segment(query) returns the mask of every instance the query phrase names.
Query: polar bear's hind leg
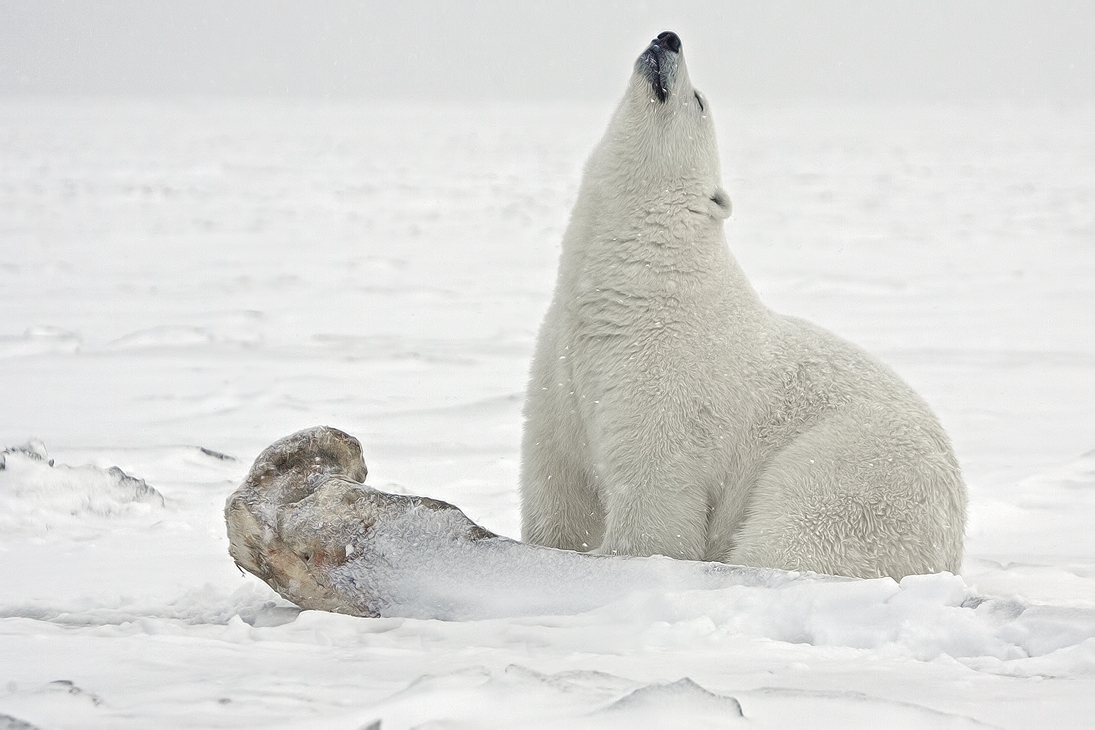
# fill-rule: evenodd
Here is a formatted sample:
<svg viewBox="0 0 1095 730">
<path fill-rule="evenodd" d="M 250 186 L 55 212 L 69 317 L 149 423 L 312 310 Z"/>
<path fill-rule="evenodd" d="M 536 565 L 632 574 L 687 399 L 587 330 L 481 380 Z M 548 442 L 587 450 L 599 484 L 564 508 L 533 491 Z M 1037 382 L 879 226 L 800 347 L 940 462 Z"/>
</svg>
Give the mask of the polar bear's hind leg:
<svg viewBox="0 0 1095 730">
<path fill-rule="evenodd" d="M 732 551 L 724 558 L 730 563 L 869 578 L 887 576 L 899 579 L 906 575 L 959 570 L 962 551 L 960 527 L 965 521 L 965 502 L 957 464 L 947 450 L 930 448 L 931 441 L 908 439 L 908 427 L 901 422 L 887 428 L 876 421 L 868 427 L 849 415 L 833 420 L 802 436 L 780 454 L 758 480 L 745 520 L 736 534 Z M 855 436 L 842 444 L 833 438 L 850 430 Z"/>
</svg>

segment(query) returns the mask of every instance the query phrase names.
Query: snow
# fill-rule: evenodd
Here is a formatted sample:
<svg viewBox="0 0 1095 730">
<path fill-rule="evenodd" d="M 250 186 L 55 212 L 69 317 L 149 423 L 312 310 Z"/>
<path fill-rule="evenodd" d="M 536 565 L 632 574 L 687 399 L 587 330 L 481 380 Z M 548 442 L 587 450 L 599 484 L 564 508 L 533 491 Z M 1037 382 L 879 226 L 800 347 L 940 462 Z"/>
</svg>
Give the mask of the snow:
<svg viewBox="0 0 1095 730">
<path fill-rule="evenodd" d="M 592 610 L 454 621 L 402 618 L 365 619 L 296 609 L 231 563 L 223 524 L 223 503 L 265 445 L 300 428 L 326 422 L 361 438 L 374 488 L 447 500 L 494 533 L 519 535 L 517 477 L 521 398 L 535 333 L 553 287 L 558 246 L 586 155 L 605 125 L 610 107 L 442 106 L 210 101 L 0 100 L 0 450 L 0 727 L 364 727 L 635 727 L 725 726 L 1084 727 L 1095 712 L 1095 210 L 1095 109 L 1088 107 L 791 106 L 741 108 L 709 90 L 724 152 L 724 179 L 736 211 L 727 228 L 732 248 L 766 303 L 837 331 L 890 363 L 934 406 L 953 439 L 971 490 L 971 515 L 963 574 L 869 581 L 800 580 L 710 588 L 641 586 Z"/>
</svg>

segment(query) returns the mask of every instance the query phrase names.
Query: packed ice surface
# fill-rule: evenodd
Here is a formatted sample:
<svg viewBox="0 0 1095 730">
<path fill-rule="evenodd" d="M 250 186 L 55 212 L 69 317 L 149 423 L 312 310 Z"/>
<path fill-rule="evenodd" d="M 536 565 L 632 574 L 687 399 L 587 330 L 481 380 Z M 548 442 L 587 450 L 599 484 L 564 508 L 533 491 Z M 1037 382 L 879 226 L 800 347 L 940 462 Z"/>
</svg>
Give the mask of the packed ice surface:
<svg viewBox="0 0 1095 730">
<path fill-rule="evenodd" d="M 210 102 L 0 101 L 0 449 L 8 448 L 0 482 L 0 721 L 49 728 L 225 727 L 500 726 L 547 727 L 732 726 L 1085 726 L 1095 707 L 1095 245 L 1095 111 L 1089 108 L 810 107 L 738 108 L 709 90 L 724 154 L 724 182 L 734 204 L 729 243 L 763 299 L 777 310 L 811 319 L 856 342 L 897 369 L 935 408 L 953 439 L 971 489 L 970 524 L 962 576 L 678 589 L 645 586 L 593 610 L 460 621 L 350 617 L 295 609 L 231 563 L 223 524 L 223 503 L 265 445 L 299 428 L 327 422 L 361 438 L 373 487 L 447 500 L 494 533 L 518 536 L 517 460 L 521 399 L 534 336 L 553 286 L 558 245 L 586 155 L 603 129 L 610 107 L 438 107 Z"/>
</svg>

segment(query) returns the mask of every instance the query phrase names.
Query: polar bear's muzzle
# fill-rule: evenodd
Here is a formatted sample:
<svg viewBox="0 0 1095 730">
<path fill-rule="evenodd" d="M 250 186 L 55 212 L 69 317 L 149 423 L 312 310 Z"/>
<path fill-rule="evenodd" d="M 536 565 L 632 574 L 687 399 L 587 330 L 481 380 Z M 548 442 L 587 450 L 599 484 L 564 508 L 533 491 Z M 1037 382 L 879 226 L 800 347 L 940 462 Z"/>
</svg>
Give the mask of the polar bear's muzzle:
<svg viewBox="0 0 1095 730">
<path fill-rule="evenodd" d="M 681 50 L 682 45 L 679 36 L 675 33 L 668 30 L 659 34 L 639 57 L 636 62 L 636 72 L 641 74 L 650 84 L 653 92 L 659 102 L 664 103 L 669 98 L 671 81 L 677 67 L 677 57 Z"/>
</svg>

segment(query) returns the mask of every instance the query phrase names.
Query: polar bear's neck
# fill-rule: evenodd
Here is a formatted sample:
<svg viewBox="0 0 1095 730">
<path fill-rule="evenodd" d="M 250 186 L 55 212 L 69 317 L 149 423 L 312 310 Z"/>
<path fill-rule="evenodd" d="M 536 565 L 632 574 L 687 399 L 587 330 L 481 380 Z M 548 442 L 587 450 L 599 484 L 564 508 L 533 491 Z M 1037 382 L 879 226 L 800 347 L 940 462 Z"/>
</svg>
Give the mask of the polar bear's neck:
<svg viewBox="0 0 1095 730">
<path fill-rule="evenodd" d="M 661 199 L 645 197 L 646 193 L 605 189 L 586 179 L 564 239 L 557 294 L 573 306 L 590 306 L 598 311 L 597 321 L 605 320 L 612 311 L 633 324 L 637 321 L 635 310 L 659 312 L 664 319 L 666 308 L 692 310 L 714 307 L 724 311 L 763 313 L 762 303 L 727 247 L 721 220 L 683 210 L 678 206 L 665 206 Z M 606 310 L 600 300 L 609 295 L 616 304 Z M 626 300 L 629 304 L 625 313 L 619 303 Z"/>
<path fill-rule="evenodd" d="M 594 270 L 606 278 L 618 273 L 631 277 L 636 267 L 660 276 L 668 273 L 730 276 L 752 292 L 727 248 L 722 228 L 723 221 L 711 196 L 720 190 L 717 157 L 713 150 L 701 150 L 711 158 L 697 162 L 696 149 L 661 148 L 654 150 L 637 134 L 614 124 L 587 164 L 578 197 L 563 244 L 563 255 L 581 264 L 564 266 L 564 271 Z"/>
<path fill-rule="evenodd" d="M 694 105 L 678 103 L 666 110 L 666 105 L 653 105 L 631 92 L 617 110 L 605 134 L 587 162 L 583 184 L 644 205 L 661 207 L 666 212 L 681 210 L 694 199 L 705 200 L 721 185 L 717 145 L 711 121 L 698 113 Z"/>
</svg>

